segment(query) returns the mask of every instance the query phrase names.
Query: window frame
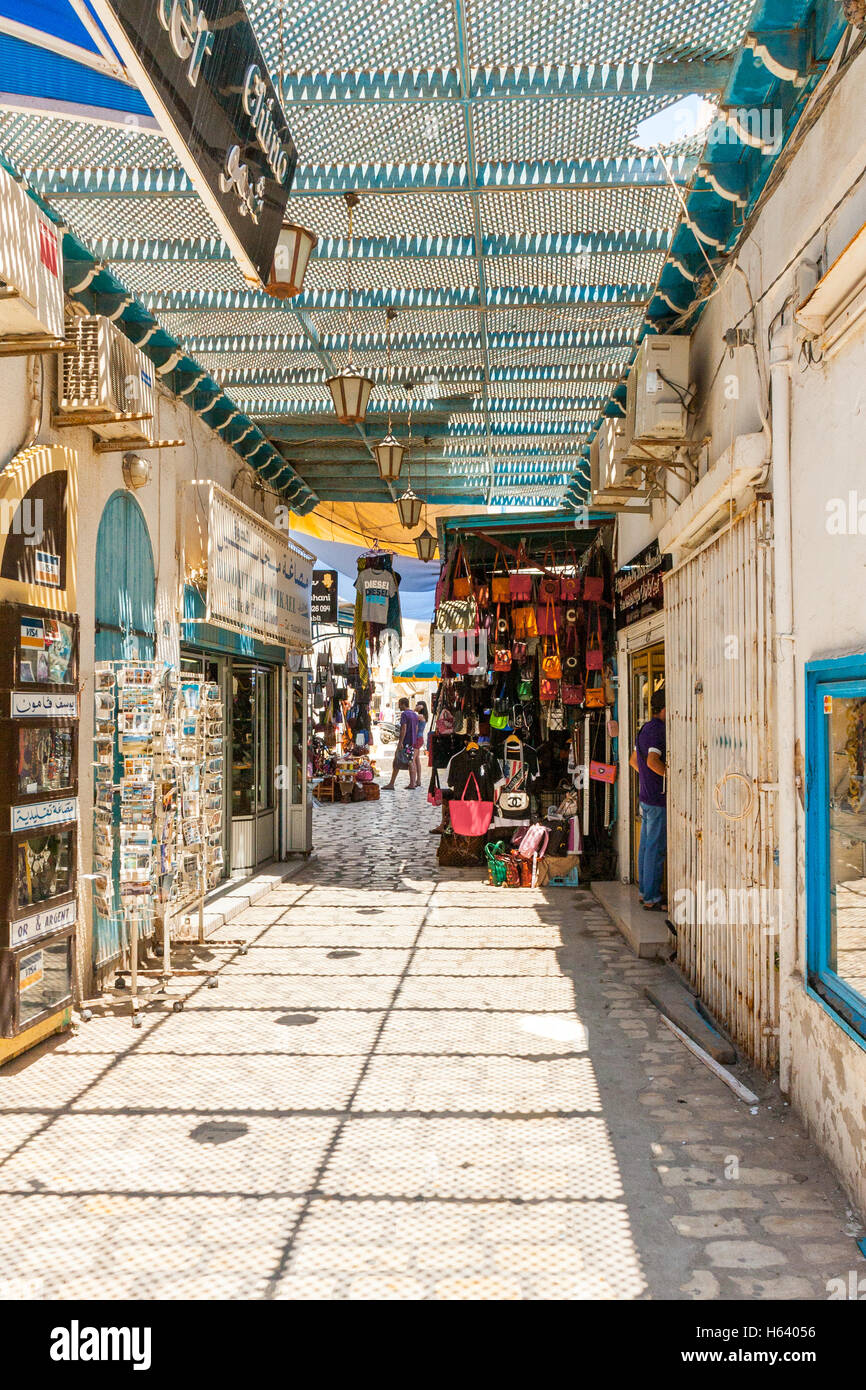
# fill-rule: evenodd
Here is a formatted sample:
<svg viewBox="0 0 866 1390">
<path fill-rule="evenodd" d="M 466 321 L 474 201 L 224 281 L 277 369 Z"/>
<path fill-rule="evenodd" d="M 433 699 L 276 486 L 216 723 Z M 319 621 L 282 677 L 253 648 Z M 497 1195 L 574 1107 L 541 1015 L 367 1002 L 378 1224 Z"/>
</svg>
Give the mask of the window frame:
<svg viewBox="0 0 866 1390">
<path fill-rule="evenodd" d="M 859 1045 L 866 1050 L 866 999 L 843 980 L 828 964 L 831 939 L 830 888 L 830 835 L 828 753 L 823 696 L 866 698 L 866 658 L 865 654 L 808 662 L 805 667 L 806 689 L 805 881 L 806 901 L 806 989 Z"/>
</svg>

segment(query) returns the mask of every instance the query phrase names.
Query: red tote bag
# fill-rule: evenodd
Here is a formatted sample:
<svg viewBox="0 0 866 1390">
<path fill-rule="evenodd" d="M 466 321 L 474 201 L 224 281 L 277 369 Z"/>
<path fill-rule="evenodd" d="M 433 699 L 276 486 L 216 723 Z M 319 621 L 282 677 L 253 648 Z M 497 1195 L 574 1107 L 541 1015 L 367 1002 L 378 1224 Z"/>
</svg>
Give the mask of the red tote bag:
<svg viewBox="0 0 866 1390">
<path fill-rule="evenodd" d="M 480 788 L 473 772 L 466 782 L 460 799 L 452 799 L 449 803 L 449 813 L 451 824 L 455 834 L 471 836 L 484 835 L 488 829 L 493 816 L 494 802 L 480 800 Z M 470 783 L 474 781 L 477 799 L 467 801 L 466 796 Z"/>
<path fill-rule="evenodd" d="M 522 573 L 519 568 L 521 563 L 525 563 L 527 558 L 521 544 L 518 550 L 516 560 L 516 569 L 509 572 L 509 587 L 512 600 L 531 600 L 533 592 L 533 576 L 528 573 Z"/>
</svg>

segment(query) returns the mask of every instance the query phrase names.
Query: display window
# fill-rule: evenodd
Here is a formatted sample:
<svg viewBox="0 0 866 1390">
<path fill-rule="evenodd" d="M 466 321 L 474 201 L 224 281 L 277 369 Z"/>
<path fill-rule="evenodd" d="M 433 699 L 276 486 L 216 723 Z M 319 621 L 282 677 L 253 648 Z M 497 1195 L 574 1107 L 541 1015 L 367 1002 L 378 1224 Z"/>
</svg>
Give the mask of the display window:
<svg viewBox="0 0 866 1390">
<path fill-rule="evenodd" d="M 866 655 L 807 664 L 807 709 L 806 854 L 808 979 L 810 988 L 853 1035 L 866 1045 L 866 805 Z"/>
<path fill-rule="evenodd" d="M 17 837 L 13 847 L 14 867 L 14 890 L 15 908 L 20 909 L 39 904 L 72 891 L 74 884 L 74 832 L 72 828 L 62 828 L 48 833 Z"/>
<path fill-rule="evenodd" d="M 0 609 L 0 685 L 18 687 L 25 690 L 35 687 L 72 688 L 77 684 L 78 658 L 78 620 L 74 615 L 50 612 L 25 605 L 6 603 Z"/>
<path fill-rule="evenodd" d="M 69 939 L 65 938 L 40 946 L 20 956 L 18 962 L 18 1029 L 25 1028 L 43 1014 L 58 1008 L 71 997 L 71 981 Z"/>
<path fill-rule="evenodd" d="M 72 729 L 29 725 L 17 729 L 17 788 L 19 796 L 29 796 L 54 791 L 70 790 L 74 780 L 74 737 Z"/>
</svg>

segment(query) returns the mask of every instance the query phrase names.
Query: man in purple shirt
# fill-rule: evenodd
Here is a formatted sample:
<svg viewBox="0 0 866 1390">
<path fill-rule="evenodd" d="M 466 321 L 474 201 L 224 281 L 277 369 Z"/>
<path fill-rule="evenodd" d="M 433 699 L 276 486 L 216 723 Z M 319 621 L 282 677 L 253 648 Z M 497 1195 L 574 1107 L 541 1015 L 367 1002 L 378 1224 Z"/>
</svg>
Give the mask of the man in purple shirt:
<svg viewBox="0 0 866 1390">
<path fill-rule="evenodd" d="M 665 694 L 663 688 L 654 692 L 651 699 L 651 718 L 639 730 L 629 765 L 638 772 L 641 822 L 638 857 L 639 900 L 648 910 L 666 910 L 661 894 L 666 848 L 666 802 L 665 787 L 666 765 L 666 722 Z"/>
<path fill-rule="evenodd" d="M 384 789 L 393 789 L 398 771 L 405 767 L 409 773 L 409 786 L 412 790 L 418 783 L 415 778 L 415 749 L 420 721 L 418 715 L 411 709 L 409 699 L 403 696 L 398 702 L 400 713 L 400 727 L 390 781 L 382 785 Z"/>
</svg>

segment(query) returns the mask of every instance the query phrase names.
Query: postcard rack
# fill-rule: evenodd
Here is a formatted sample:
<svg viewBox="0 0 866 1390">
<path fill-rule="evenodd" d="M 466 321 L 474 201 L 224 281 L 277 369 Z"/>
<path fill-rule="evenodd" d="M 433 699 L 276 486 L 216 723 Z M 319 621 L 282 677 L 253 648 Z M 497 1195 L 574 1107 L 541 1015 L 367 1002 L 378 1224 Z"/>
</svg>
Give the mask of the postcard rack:
<svg viewBox="0 0 866 1390">
<path fill-rule="evenodd" d="M 157 662 L 116 660 L 97 664 L 94 687 L 94 905 L 98 913 L 114 923 L 130 969 L 133 1024 L 140 1024 L 139 975 L 159 974 L 160 986 L 152 992 L 168 996 L 172 976 L 171 941 L 204 940 L 204 896 L 222 872 L 222 799 L 223 777 L 222 706 L 217 685 L 179 675 L 176 669 Z M 162 968 L 158 973 L 138 967 L 139 942 L 161 936 Z M 173 1007 L 182 1008 L 183 1000 L 176 998 Z"/>
</svg>

